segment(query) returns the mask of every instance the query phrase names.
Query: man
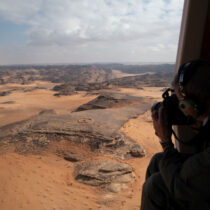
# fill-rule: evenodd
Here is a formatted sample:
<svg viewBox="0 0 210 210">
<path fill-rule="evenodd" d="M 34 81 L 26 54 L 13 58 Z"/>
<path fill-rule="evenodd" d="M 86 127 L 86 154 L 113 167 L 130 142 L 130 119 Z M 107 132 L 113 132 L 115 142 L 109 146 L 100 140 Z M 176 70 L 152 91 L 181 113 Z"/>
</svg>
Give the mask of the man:
<svg viewBox="0 0 210 210">
<path fill-rule="evenodd" d="M 171 120 L 171 118 L 173 110 L 167 108 L 164 102 L 159 104 L 158 108 L 152 111 L 153 126 L 163 148 L 163 152 L 154 155 L 148 167 L 146 174 L 146 180 L 143 186 L 141 208 L 141 210 L 209 210 L 210 208 L 210 121 L 210 66 L 206 61 L 196 60 L 187 63 L 181 66 L 173 82 L 173 85 L 179 105 L 178 109 L 189 119 L 188 123 L 194 130 L 196 134 L 190 143 L 196 147 L 197 151 L 193 154 L 184 154 L 177 151 L 174 147 L 171 138 L 173 130 L 172 129 L 173 122 L 178 120 Z M 179 139 L 180 143 L 183 140 Z"/>
</svg>

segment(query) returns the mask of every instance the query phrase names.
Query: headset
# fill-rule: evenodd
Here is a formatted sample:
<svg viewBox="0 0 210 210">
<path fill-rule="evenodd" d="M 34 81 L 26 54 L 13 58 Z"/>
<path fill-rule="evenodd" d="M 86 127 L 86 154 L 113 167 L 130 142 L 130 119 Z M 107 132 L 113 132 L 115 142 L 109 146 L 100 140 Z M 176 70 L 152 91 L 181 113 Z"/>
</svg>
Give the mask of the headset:
<svg viewBox="0 0 210 210">
<path fill-rule="evenodd" d="M 182 98 L 179 103 L 179 108 L 183 113 L 185 116 L 193 118 L 193 120 L 196 120 L 202 113 L 201 108 L 193 99 L 188 96 L 187 95 L 184 89 L 184 87 L 189 81 L 198 69 L 203 63 L 203 61 L 201 60 L 195 60 L 186 63 L 182 65 L 181 66 L 178 71 L 178 79 L 179 91 L 182 97 Z"/>
</svg>

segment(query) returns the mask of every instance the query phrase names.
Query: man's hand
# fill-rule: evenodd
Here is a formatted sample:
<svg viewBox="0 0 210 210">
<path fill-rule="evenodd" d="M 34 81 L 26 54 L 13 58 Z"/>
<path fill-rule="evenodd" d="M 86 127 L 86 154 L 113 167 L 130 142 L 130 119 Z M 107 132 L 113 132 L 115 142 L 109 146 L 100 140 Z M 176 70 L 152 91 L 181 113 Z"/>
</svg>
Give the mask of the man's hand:
<svg viewBox="0 0 210 210">
<path fill-rule="evenodd" d="M 168 119 L 167 113 L 163 105 L 161 105 L 158 110 L 156 110 L 152 111 L 153 126 L 155 130 L 155 134 L 160 138 L 160 142 L 164 150 L 165 145 L 173 144 L 172 143 L 171 137 L 172 135 L 172 125 L 169 124 Z"/>
</svg>

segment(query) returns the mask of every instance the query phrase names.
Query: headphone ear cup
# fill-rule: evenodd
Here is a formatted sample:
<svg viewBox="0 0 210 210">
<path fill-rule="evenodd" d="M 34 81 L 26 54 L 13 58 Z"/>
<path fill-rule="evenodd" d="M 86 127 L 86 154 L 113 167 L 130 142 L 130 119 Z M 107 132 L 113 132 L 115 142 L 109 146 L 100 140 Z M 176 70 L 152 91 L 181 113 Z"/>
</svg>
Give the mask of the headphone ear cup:
<svg viewBox="0 0 210 210">
<path fill-rule="evenodd" d="M 197 104 L 190 99 L 185 97 L 185 98 L 180 101 L 179 104 L 179 108 L 183 113 L 186 117 L 191 117 L 195 120 L 197 119 L 200 114 Z"/>
</svg>

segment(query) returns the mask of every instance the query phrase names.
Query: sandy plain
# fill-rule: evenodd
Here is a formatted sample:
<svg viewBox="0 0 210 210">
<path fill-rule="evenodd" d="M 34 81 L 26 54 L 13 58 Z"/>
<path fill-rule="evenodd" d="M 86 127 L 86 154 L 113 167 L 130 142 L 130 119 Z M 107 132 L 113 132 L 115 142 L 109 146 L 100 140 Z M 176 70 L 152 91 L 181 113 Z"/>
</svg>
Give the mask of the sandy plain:
<svg viewBox="0 0 210 210">
<path fill-rule="evenodd" d="M 128 184 L 128 188 L 123 190 L 119 193 L 113 193 L 105 191 L 99 188 L 89 186 L 76 182 L 73 175 L 74 167 L 73 163 L 65 161 L 64 159 L 57 156 L 52 152 L 54 147 L 69 147 L 68 143 L 62 141 L 52 145 L 48 152 L 37 155 L 32 154 L 22 155 L 12 152 L 4 153 L 0 154 L 0 210 L 71 210 L 120 209 L 124 210 L 131 209 L 136 210 L 140 208 L 142 185 L 144 181 L 146 168 L 153 154 L 162 150 L 155 135 L 150 117 L 150 110 L 134 119 L 130 119 L 122 126 L 120 130 L 140 144 L 146 149 L 147 153 L 146 157 L 127 160 L 120 160 L 132 166 L 137 179 L 132 183 Z M 0 86 L 0 90 L 15 88 L 18 89 L 11 94 L 0 98 L 0 126 L 15 122 L 20 121 L 37 114 L 44 109 L 53 109 L 59 114 L 67 113 L 73 110 L 77 107 L 95 98 L 95 95 L 88 95 L 84 92 L 80 92 L 76 95 L 68 96 L 54 97 L 54 92 L 50 90 L 53 86 L 50 82 L 37 82 L 30 85 L 23 85 L 11 84 Z M 135 96 L 141 96 L 156 101 L 161 100 L 162 87 L 143 87 L 143 89 L 127 89 L 123 88 L 116 90 L 121 93 L 126 93 Z M 76 152 L 86 155 L 90 158 L 94 158 L 95 154 L 87 149 L 82 149 L 74 148 Z M 42 87 L 46 89 L 35 89 L 31 91 L 23 91 L 23 89 L 31 87 Z"/>
</svg>

